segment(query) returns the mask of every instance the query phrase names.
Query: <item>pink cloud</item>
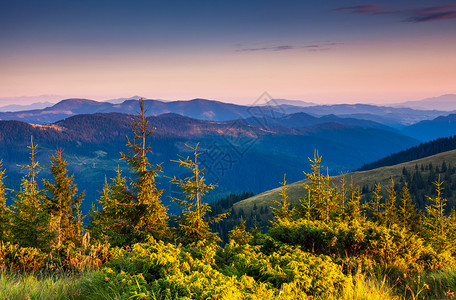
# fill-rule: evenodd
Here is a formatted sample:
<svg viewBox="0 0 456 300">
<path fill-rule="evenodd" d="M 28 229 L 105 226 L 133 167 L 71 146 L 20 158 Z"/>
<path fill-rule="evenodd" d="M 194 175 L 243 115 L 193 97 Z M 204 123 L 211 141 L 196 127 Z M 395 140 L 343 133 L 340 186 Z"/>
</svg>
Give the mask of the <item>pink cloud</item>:
<svg viewBox="0 0 456 300">
<path fill-rule="evenodd" d="M 360 5 L 356 6 L 340 7 L 333 10 L 348 10 L 354 13 L 361 13 L 376 14 L 380 14 L 384 13 L 383 9 L 382 11 L 383 5 L 371 4 L 367 4 L 369 5 Z"/>
<path fill-rule="evenodd" d="M 417 10 L 413 12 L 411 17 L 410 17 L 403 21 L 410 22 L 414 22 L 416 23 L 421 22 L 425 22 L 443 20 L 452 19 L 456 18 L 456 5 L 447 5 L 445 6 L 439 6 L 429 7 Z"/>
</svg>

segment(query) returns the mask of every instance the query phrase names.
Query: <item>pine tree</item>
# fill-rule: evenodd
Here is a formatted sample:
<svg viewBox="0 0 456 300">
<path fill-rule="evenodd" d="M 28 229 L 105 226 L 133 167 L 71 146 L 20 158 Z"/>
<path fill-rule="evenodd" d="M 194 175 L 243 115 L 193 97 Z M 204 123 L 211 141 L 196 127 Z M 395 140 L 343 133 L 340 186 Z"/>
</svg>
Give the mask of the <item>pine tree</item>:
<svg viewBox="0 0 456 300">
<path fill-rule="evenodd" d="M 4 185 L 5 174 L 5 170 L 3 169 L 2 168 L 2 162 L 0 159 L 0 241 L 5 241 L 8 239 L 9 235 L 9 219 L 11 212 L 9 208 L 7 207 L 6 202 L 6 189 Z"/>
<path fill-rule="evenodd" d="M 279 207 L 273 209 L 274 219 L 275 217 L 276 221 L 283 220 L 290 220 L 292 217 L 293 213 L 291 209 L 290 208 L 290 204 L 288 201 L 289 196 L 287 194 L 287 184 L 286 179 L 284 174 L 284 180 L 281 184 L 282 186 L 281 190 L 279 194 L 281 196 L 281 200 L 280 201 L 276 201 L 275 199 L 274 203 Z"/>
<path fill-rule="evenodd" d="M 314 220 L 318 219 L 322 220 L 329 221 L 331 212 L 335 208 L 336 204 L 334 200 L 335 191 L 334 187 L 331 187 L 329 174 L 323 175 L 321 171 L 322 167 L 322 157 L 318 155 L 318 151 L 315 151 L 313 159 L 309 158 L 311 163 L 312 173 L 304 173 L 310 182 L 304 186 L 304 187 L 307 192 L 307 196 L 300 200 L 300 204 L 296 208 L 297 215 L 310 220 Z"/>
<path fill-rule="evenodd" d="M 350 197 L 346 207 L 346 211 L 345 214 L 349 219 L 350 220 L 363 221 L 366 219 L 365 218 L 362 214 L 363 208 L 361 204 L 361 194 L 359 186 L 354 187 L 353 181 L 352 181 L 349 188 L 349 195 Z"/>
<path fill-rule="evenodd" d="M 391 178 L 391 186 L 387 188 L 387 190 L 388 196 L 387 196 L 384 208 L 384 212 L 385 224 L 388 226 L 397 223 L 397 213 L 396 209 L 397 193 L 395 189 L 395 185 L 394 180 L 395 179 Z"/>
<path fill-rule="evenodd" d="M 84 193 L 76 195 L 78 190 L 74 182 L 74 175 L 68 176 L 67 163 L 62 157 L 62 150 L 58 150 L 50 157 L 51 161 L 50 170 L 53 177 L 53 181 L 43 180 L 43 184 L 49 194 L 45 197 L 44 208 L 51 216 L 52 229 L 56 235 L 56 247 L 59 248 L 70 243 L 77 244 L 81 243 L 81 220 L 77 220 L 80 215 L 79 208 L 83 200 Z"/>
<path fill-rule="evenodd" d="M 424 218 L 423 224 L 425 232 L 428 238 L 439 251 L 443 251 L 453 249 L 455 248 L 454 241 L 450 239 L 452 226 L 454 226 L 451 221 L 451 216 L 447 216 L 445 213 L 445 207 L 448 200 L 442 197 L 443 183 L 438 175 L 438 180 L 434 182 L 436 189 L 436 196 L 434 197 L 426 196 L 430 204 L 425 206 L 426 214 Z"/>
<path fill-rule="evenodd" d="M 373 221 L 377 222 L 381 225 L 384 221 L 383 205 L 381 202 L 382 197 L 381 190 L 381 184 L 377 183 L 374 188 L 373 193 L 373 197 L 369 203 L 368 209 L 371 215 Z"/>
<path fill-rule="evenodd" d="M 347 201 L 347 192 L 346 181 L 346 177 L 347 176 L 343 175 L 340 180 L 340 186 L 336 191 L 337 204 L 337 208 L 333 213 L 334 217 L 333 218 L 334 220 L 339 221 L 345 218 L 345 214 Z"/>
<path fill-rule="evenodd" d="M 99 201 L 101 208 L 100 210 L 92 209 L 91 216 L 92 220 L 89 229 L 93 237 L 102 240 L 107 240 L 112 246 L 118 246 L 127 245 L 142 241 L 140 236 L 136 233 L 132 225 L 135 220 L 134 213 L 136 209 L 135 206 L 134 196 L 128 186 L 126 177 L 122 177 L 122 173 L 119 168 L 116 172 L 116 177 L 112 178 L 109 185 L 106 179 L 103 189 L 102 195 Z"/>
<path fill-rule="evenodd" d="M 152 153 L 151 148 L 146 139 L 154 133 L 153 124 L 150 124 L 149 117 L 146 117 L 146 112 L 143 99 L 139 99 L 140 110 L 131 125 L 134 136 L 133 140 L 127 139 L 127 145 L 129 148 L 129 154 L 121 153 L 121 158 L 125 160 L 134 174 L 135 178 L 131 180 L 133 195 L 133 211 L 129 218 L 132 223 L 130 223 L 135 233 L 145 239 L 147 235 L 151 235 L 157 239 L 165 239 L 169 233 L 167 209 L 161 202 L 161 196 L 163 191 L 157 188 L 156 178 L 162 170 L 161 164 L 152 165 L 149 161 L 147 154 Z"/>
<path fill-rule="evenodd" d="M 207 245 L 216 242 L 220 240 L 216 233 L 210 232 L 209 223 L 218 222 L 225 217 L 225 214 L 215 216 L 210 219 L 206 219 L 206 214 L 211 211 L 211 207 L 206 203 L 202 202 L 202 198 L 206 193 L 215 188 L 215 185 L 205 183 L 204 174 L 204 169 L 199 168 L 198 156 L 202 153 L 199 152 L 199 145 L 197 144 L 195 148 L 186 145 L 193 153 L 193 159 L 180 157 L 176 162 L 181 166 L 187 168 L 193 175 L 184 179 L 178 179 L 174 177 L 171 182 L 177 185 L 182 190 L 185 199 L 173 198 L 183 209 L 181 216 L 177 218 L 178 228 L 176 229 L 179 240 L 185 245 Z"/>
<path fill-rule="evenodd" d="M 445 208 L 447 200 L 442 197 L 443 186 L 442 188 L 443 183 L 440 179 L 440 175 L 437 181 L 433 182 L 436 188 L 436 193 L 438 194 L 434 197 L 426 196 L 431 205 L 427 205 L 426 208 L 427 217 L 425 221 L 426 226 L 431 229 L 432 232 L 436 235 L 444 235 L 446 231 L 446 225 Z"/>
<path fill-rule="evenodd" d="M 416 210 L 408 188 L 408 186 L 406 182 L 402 190 L 398 204 L 397 210 L 398 214 L 398 224 L 404 228 L 409 230 L 415 227 L 415 223 L 417 216 Z"/>
<path fill-rule="evenodd" d="M 248 244 L 253 237 L 251 233 L 246 231 L 246 228 L 245 221 L 242 217 L 240 220 L 240 224 L 236 226 L 230 231 L 228 236 L 229 240 L 232 240 L 236 242 L 236 243 L 240 245 L 244 245 Z"/>
<path fill-rule="evenodd" d="M 37 176 L 41 167 L 36 159 L 36 153 L 37 145 L 33 145 L 33 138 L 31 138 L 31 146 L 27 146 L 30 150 L 30 165 L 19 166 L 29 172 L 22 178 L 20 189 L 15 195 L 13 207 L 13 212 L 11 221 L 12 225 L 12 235 L 14 240 L 18 242 L 20 246 L 45 249 L 49 248 L 54 237 L 53 233 L 49 231 L 50 219 L 43 206 L 45 195 L 44 191 L 39 189 L 37 181 Z"/>
</svg>

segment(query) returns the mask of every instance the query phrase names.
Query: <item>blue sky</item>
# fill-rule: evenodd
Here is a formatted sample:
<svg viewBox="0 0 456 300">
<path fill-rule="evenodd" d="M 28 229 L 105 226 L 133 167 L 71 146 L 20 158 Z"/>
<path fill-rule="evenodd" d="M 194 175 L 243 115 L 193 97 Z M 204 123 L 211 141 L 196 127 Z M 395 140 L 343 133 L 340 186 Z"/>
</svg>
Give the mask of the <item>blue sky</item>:
<svg viewBox="0 0 456 300">
<path fill-rule="evenodd" d="M 199 97 L 246 104 L 252 102 L 265 91 L 277 98 L 297 99 L 322 103 L 360 102 L 373 103 L 387 103 L 418 99 L 455 92 L 456 64 L 456 4 L 452 1 L 293 1 L 140 1 L 46 1 L 3 1 L 0 6 L 0 98 L 54 94 L 70 97 L 84 97 L 99 100 L 136 95 L 173 100 Z"/>
</svg>

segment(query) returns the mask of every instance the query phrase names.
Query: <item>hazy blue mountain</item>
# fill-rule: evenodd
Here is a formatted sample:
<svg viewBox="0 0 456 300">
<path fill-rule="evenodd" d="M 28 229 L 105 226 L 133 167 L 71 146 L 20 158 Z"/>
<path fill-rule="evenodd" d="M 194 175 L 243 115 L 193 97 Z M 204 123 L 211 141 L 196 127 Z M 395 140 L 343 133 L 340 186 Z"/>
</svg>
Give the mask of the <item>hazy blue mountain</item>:
<svg viewBox="0 0 456 300">
<path fill-rule="evenodd" d="M 278 99 L 272 99 L 265 104 L 266 105 L 273 106 L 280 105 L 286 105 L 302 107 L 316 106 L 317 104 L 312 102 L 308 102 L 300 100 L 296 100 Z"/>
<path fill-rule="evenodd" d="M 259 125 L 262 123 L 268 126 L 282 126 L 292 128 L 296 128 L 315 125 L 319 124 L 330 123 L 337 123 L 341 124 L 361 127 L 366 128 L 377 128 L 392 131 L 398 131 L 393 128 L 374 121 L 352 118 L 347 118 L 339 117 L 333 114 L 320 117 L 316 117 L 309 114 L 303 112 L 299 112 L 283 116 L 279 118 L 265 117 L 261 118 L 255 117 L 246 118 L 246 122 L 253 125 Z"/>
<path fill-rule="evenodd" d="M 27 105 L 20 105 L 16 104 L 8 105 L 0 107 L 0 112 L 14 112 L 27 110 L 42 109 L 54 105 L 54 103 L 48 102 L 38 102 Z"/>
<path fill-rule="evenodd" d="M 422 100 L 414 101 L 410 101 L 399 103 L 392 105 L 395 107 L 407 107 L 415 109 L 434 110 L 434 109 L 442 111 L 456 111 L 456 94 L 448 94 L 437 97 L 427 98 Z"/>
<path fill-rule="evenodd" d="M 123 98 L 119 98 L 107 100 L 103 101 L 106 102 L 114 104 L 120 104 L 127 100 L 138 100 L 142 98 L 142 99 L 146 99 L 145 97 L 137 96 L 133 96 L 131 97 Z"/>
<path fill-rule="evenodd" d="M 0 106 L 15 105 L 25 105 L 23 106 L 29 105 L 35 103 L 44 103 L 42 102 L 56 103 L 66 97 L 59 95 L 39 95 L 37 96 L 27 96 L 5 97 L 0 97 Z"/>
<path fill-rule="evenodd" d="M 374 121 L 392 127 L 401 127 L 419 122 L 419 121 L 432 119 L 438 116 L 447 115 L 449 112 L 433 110 L 416 110 L 409 108 L 400 108 L 362 104 L 338 104 L 334 105 L 322 105 L 300 108 L 289 106 L 282 106 L 287 113 L 304 112 L 316 116 L 321 116 L 333 114 L 341 117 L 362 119 Z"/>
<path fill-rule="evenodd" d="M 388 126 L 398 128 L 424 120 L 431 119 L 449 113 L 444 111 L 416 110 L 408 108 L 395 108 L 361 104 L 347 105 L 324 105 L 307 107 L 287 105 L 272 105 L 245 106 L 204 99 L 195 99 L 187 101 L 173 101 L 167 102 L 156 100 L 146 100 L 145 104 L 149 115 L 155 116 L 167 113 L 175 113 L 202 120 L 221 121 L 255 118 L 259 120 L 265 118 L 279 119 L 289 114 L 302 112 L 317 117 L 331 115 L 343 118 L 359 119 L 373 121 Z M 48 108 L 14 112 L 0 112 L 0 120 L 18 120 L 30 123 L 39 124 L 53 123 L 63 119 L 77 114 L 102 113 L 117 112 L 134 114 L 137 110 L 137 100 L 127 100 L 121 103 L 99 102 L 87 99 L 66 99 Z M 345 119 L 342 123 L 348 123 Z"/>
<path fill-rule="evenodd" d="M 451 114 L 447 116 L 441 116 L 431 120 L 422 121 L 407 127 L 402 130 L 403 133 L 421 141 L 428 141 L 442 137 L 447 137 L 452 136 L 456 134 L 456 114 Z"/>
<path fill-rule="evenodd" d="M 205 120 L 224 121 L 250 117 L 251 115 L 263 114 L 275 109 L 274 107 L 250 107 L 210 100 L 200 99 L 193 99 L 195 100 L 165 102 L 157 100 L 145 100 L 145 106 L 148 111 L 148 115 L 155 116 L 167 113 L 175 113 L 198 119 Z M 15 112 L 0 112 L 0 120 L 17 120 L 37 124 L 43 124 L 52 123 L 74 115 L 80 114 L 103 113 L 115 112 L 135 114 L 137 110 L 137 100 L 127 100 L 119 104 L 115 104 L 106 102 L 102 102 L 86 99 L 66 99 L 48 108 Z"/>
<path fill-rule="evenodd" d="M 46 124 L 55 122 L 77 114 L 82 114 L 102 112 L 110 111 L 113 104 L 86 99 L 81 99 L 75 98 L 73 99 L 66 99 L 59 102 L 50 107 L 39 109 L 14 112 L 0 112 L 0 120 L 17 120 L 37 124 Z"/>
</svg>

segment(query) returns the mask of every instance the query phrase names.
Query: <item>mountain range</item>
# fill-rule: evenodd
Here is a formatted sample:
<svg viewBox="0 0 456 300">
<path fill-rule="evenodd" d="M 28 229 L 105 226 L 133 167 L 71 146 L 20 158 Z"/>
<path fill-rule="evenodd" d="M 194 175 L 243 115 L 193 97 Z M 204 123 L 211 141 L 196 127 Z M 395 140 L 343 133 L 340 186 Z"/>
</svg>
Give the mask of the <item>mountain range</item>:
<svg viewBox="0 0 456 300">
<path fill-rule="evenodd" d="M 159 180 L 165 190 L 173 191 L 167 177 L 186 176 L 171 160 L 189 154 L 186 144 L 194 146 L 199 143 L 208 182 L 218 183 L 219 187 L 208 199 L 216 199 L 228 193 L 250 191 L 258 193 L 274 187 L 282 180 L 285 172 L 289 181 L 296 181 L 302 178 L 302 171 L 309 172 L 308 159 L 317 148 L 323 156 L 330 175 L 335 175 L 359 168 L 363 165 L 408 148 L 417 146 L 420 142 L 456 134 L 456 115 L 443 111 L 385 107 L 361 104 L 343 105 L 298 106 L 277 102 L 256 106 L 245 106 L 202 99 L 196 99 L 189 101 L 174 101 L 146 100 L 145 105 L 156 133 L 150 139 L 153 152 L 152 163 L 162 163 L 165 171 Z M 39 160 L 44 164 L 48 163 L 50 154 L 58 148 L 64 149 L 64 155 L 81 189 L 87 190 L 88 200 L 83 206 L 86 211 L 95 202 L 105 179 L 114 176 L 115 170 L 120 167 L 128 176 L 128 169 L 124 162 L 119 160 L 119 151 L 126 151 L 126 136 L 132 137 L 130 123 L 138 108 L 138 100 L 118 99 L 112 103 L 95 101 L 87 99 L 67 99 L 47 108 L 13 112 L 0 112 L 0 153 L 7 171 L 7 183 L 15 189 L 24 173 L 16 164 L 27 164 L 30 136 L 39 146 Z M 48 171 L 43 169 L 43 177 L 49 176 Z"/>
<path fill-rule="evenodd" d="M 427 98 L 422 100 L 414 101 L 410 101 L 398 103 L 391 106 L 398 107 L 406 107 L 415 109 L 430 110 L 435 109 L 447 111 L 452 111 L 456 110 L 456 94 L 448 94 L 437 97 Z"/>
<path fill-rule="evenodd" d="M 244 120 L 240 119 L 234 121 L 218 122 L 199 120 L 171 113 L 150 117 L 156 131 L 150 140 L 154 154 L 150 157 L 153 163 L 163 163 L 165 172 L 159 180 L 166 189 L 170 189 L 168 177 L 184 176 L 185 172 L 172 162 L 180 155 L 185 156 L 190 154 L 184 144 L 195 146 L 198 142 L 203 153 L 201 158 L 208 182 L 218 183 L 219 187 L 211 197 L 214 199 L 231 192 L 242 192 L 248 190 L 257 193 L 276 186 L 285 172 L 290 180 L 298 180 L 302 175 L 303 170 L 308 171 L 307 157 L 312 156 L 314 149 L 319 149 L 324 155 L 331 174 L 336 174 L 350 170 L 394 152 L 416 145 L 418 141 L 393 131 L 377 128 L 356 126 L 334 122 L 318 123 L 310 126 L 288 127 L 275 124 L 271 126 L 250 124 Z M 24 172 L 15 165 L 27 163 L 30 137 L 38 144 L 38 160 L 44 164 L 48 163 L 50 154 L 58 148 L 64 149 L 64 155 L 81 189 L 86 189 L 91 201 L 85 206 L 86 210 L 97 197 L 106 177 L 113 177 L 116 169 L 120 166 L 122 170 L 127 170 L 125 163 L 119 160 L 119 151 L 126 151 L 126 136 L 131 137 L 130 123 L 133 115 L 117 113 L 96 113 L 76 115 L 51 124 L 39 125 L 12 120 L 0 121 L 0 149 L 10 184 L 18 183 Z M 48 176 L 47 171 L 43 169 L 43 176 Z"/>
<path fill-rule="evenodd" d="M 28 110 L 33 110 L 42 109 L 48 107 L 55 105 L 54 104 L 50 102 L 38 102 L 28 105 L 17 105 L 13 104 L 0 107 L 0 112 L 14 112 Z"/>
<path fill-rule="evenodd" d="M 360 104 L 317 105 L 313 106 L 297 106 L 268 101 L 265 105 L 247 106 L 232 104 L 213 100 L 199 99 L 195 99 L 187 101 L 173 101 L 167 102 L 159 100 L 144 100 L 149 115 L 157 116 L 166 113 L 175 113 L 201 120 L 218 121 L 225 121 L 238 119 L 271 117 L 277 119 L 289 114 L 302 112 L 315 117 L 334 115 L 339 117 L 373 121 L 390 127 L 399 128 L 425 120 L 430 120 L 440 116 L 448 115 L 450 112 L 433 110 L 416 110 L 408 108 L 399 108 Z M 137 109 L 137 100 L 126 100 L 120 103 L 99 102 L 87 99 L 66 99 L 52 106 L 41 109 L 37 109 L 12 112 L 0 112 L 0 120 L 17 120 L 37 124 L 53 123 L 68 117 L 79 114 L 104 113 L 115 112 L 135 114 Z"/>
</svg>

